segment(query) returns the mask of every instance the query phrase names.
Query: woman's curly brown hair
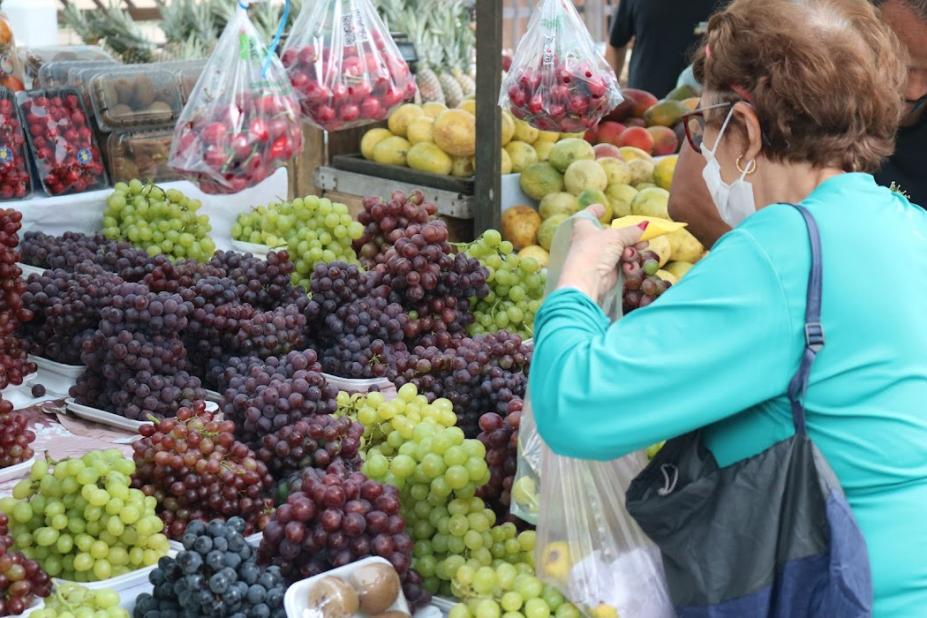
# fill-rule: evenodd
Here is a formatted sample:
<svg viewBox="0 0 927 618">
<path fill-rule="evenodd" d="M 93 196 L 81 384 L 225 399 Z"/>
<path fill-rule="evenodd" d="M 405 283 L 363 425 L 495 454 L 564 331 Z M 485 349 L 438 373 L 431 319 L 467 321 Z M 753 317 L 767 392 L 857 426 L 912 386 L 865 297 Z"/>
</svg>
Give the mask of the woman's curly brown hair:
<svg viewBox="0 0 927 618">
<path fill-rule="evenodd" d="M 747 92 L 763 130 L 763 155 L 773 161 L 805 162 L 817 167 L 834 167 L 849 171 L 874 171 L 894 150 L 895 133 L 903 110 L 902 92 L 906 77 L 906 53 L 892 31 L 880 20 L 876 9 L 864 0 L 734 0 L 728 8 L 712 16 L 704 44 L 696 54 L 694 72 L 707 91 L 719 94 L 722 101 L 742 100 L 734 91 Z M 721 122 L 716 114 L 710 121 Z"/>
</svg>

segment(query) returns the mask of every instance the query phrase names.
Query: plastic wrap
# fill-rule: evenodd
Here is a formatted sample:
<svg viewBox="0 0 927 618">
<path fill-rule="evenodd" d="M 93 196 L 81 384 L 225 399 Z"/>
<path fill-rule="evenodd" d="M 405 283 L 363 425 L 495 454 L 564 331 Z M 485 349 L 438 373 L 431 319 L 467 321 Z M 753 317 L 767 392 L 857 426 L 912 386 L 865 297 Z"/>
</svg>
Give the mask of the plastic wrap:
<svg viewBox="0 0 927 618">
<path fill-rule="evenodd" d="M 26 155 L 25 136 L 21 117 L 16 103 L 14 94 L 5 88 L 0 88 L 0 200 L 23 199 L 32 193 L 32 180 L 30 175 L 28 159 Z"/>
<path fill-rule="evenodd" d="M 64 88 L 55 90 L 36 90 L 19 93 L 18 98 L 30 149 L 41 184 L 49 195 L 59 195 L 103 188 L 108 184 L 101 153 L 89 123 L 89 118 L 76 89 Z"/>
<path fill-rule="evenodd" d="M 172 128 L 163 130 L 121 131 L 110 134 L 105 145 L 110 178 L 112 182 L 128 182 L 136 178 L 146 182 L 160 182 L 178 179 L 178 173 L 170 168 L 168 161 L 173 133 Z"/>
<path fill-rule="evenodd" d="M 596 127 L 601 119 L 622 101 L 614 71 L 597 51 L 593 40 L 570 0 L 541 0 L 528 25 L 527 30 L 516 50 L 511 68 L 502 84 L 500 105 L 511 110 L 512 114 L 541 130 L 570 133 L 581 132 Z"/>
<path fill-rule="evenodd" d="M 72 80 L 72 76 L 82 69 L 93 68 L 113 68 L 120 65 L 114 61 L 69 61 L 55 61 L 42 65 L 38 72 L 36 86 L 42 88 L 52 88 L 68 86 L 78 86 Z"/>
<path fill-rule="evenodd" d="M 302 149 L 302 135 L 297 102 L 285 72 L 278 59 L 261 43 L 245 9 L 240 6 L 229 22 L 195 86 L 176 126 L 170 154 L 170 166 L 197 185 L 205 193 L 235 193 L 260 183 Z"/>
<path fill-rule="evenodd" d="M 306 2 L 293 28 L 282 56 L 290 80 L 299 99 L 304 119 L 325 130 L 334 131 L 385 120 L 391 111 L 405 100 L 413 98 L 417 89 L 408 66 L 375 9 L 369 0 L 321 0 L 317 2 Z"/>
<path fill-rule="evenodd" d="M 660 552 L 639 527 L 625 509 L 625 490 L 649 461 L 643 450 L 608 462 L 575 459 L 556 455 L 547 448 L 537 431 L 531 410 L 530 394 L 526 400 L 519 431 L 518 471 L 513 488 L 512 511 L 517 515 L 528 507 L 543 504 L 545 509 L 536 509 L 533 514 L 537 526 L 536 565 L 539 577 L 558 588 L 589 616 L 632 616 L 636 618 L 672 618 L 675 613 L 667 591 Z M 555 288 L 571 241 L 573 224 L 581 217 L 600 225 L 592 216 L 582 211 L 560 226 L 552 242 L 547 293 Z M 620 279 L 615 288 L 604 297 L 601 307 L 612 321 L 622 316 L 622 283 Z M 525 483 L 536 485 L 534 495 L 527 497 Z"/>
<path fill-rule="evenodd" d="M 95 46 L 77 45 L 79 46 L 56 46 L 33 48 L 19 48 L 18 54 L 24 70 L 24 80 L 27 87 L 35 87 L 41 68 L 46 64 L 57 61 L 109 61 L 115 63 L 115 59 L 101 47 Z"/>
<path fill-rule="evenodd" d="M 98 126 L 105 131 L 110 131 L 129 128 L 174 126 L 183 107 L 179 86 L 174 74 L 155 65 L 146 65 L 139 67 L 124 67 L 99 72 L 90 81 L 89 92 Z"/>
</svg>

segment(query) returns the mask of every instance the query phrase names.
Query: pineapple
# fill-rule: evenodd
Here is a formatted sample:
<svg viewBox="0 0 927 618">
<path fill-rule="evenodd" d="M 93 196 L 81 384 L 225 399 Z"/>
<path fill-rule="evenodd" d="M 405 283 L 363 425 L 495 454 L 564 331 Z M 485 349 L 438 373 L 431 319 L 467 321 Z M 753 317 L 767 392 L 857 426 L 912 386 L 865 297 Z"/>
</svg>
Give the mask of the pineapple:
<svg viewBox="0 0 927 618">
<path fill-rule="evenodd" d="M 464 94 L 460 84 L 450 72 L 444 71 L 437 75 L 445 97 L 445 101 L 448 107 L 455 108 L 464 100 Z"/>
<path fill-rule="evenodd" d="M 452 71 L 452 75 L 458 82 L 465 98 L 471 97 L 475 95 L 476 87 L 474 78 L 460 69 L 455 67 Z"/>
<path fill-rule="evenodd" d="M 435 102 L 446 103 L 445 95 L 438 77 L 432 68 L 434 58 L 436 53 L 440 54 L 440 49 L 435 46 L 432 39 L 426 33 L 425 28 L 427 24 L 425 20 L 418 18 L 413 10 L 407 9 L 404 15 L 403 21 L 415 46 L 419 57 L 416 74 L 416 84 L 421 95 L 422 102 Z"/>
</svg>

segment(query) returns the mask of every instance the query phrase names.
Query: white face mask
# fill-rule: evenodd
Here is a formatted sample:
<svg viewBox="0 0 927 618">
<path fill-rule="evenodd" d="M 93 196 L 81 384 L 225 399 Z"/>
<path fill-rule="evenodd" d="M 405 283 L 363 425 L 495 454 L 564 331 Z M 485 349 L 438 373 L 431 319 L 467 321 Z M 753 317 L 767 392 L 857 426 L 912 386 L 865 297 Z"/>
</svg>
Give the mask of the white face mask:
<svg viewBox="0 0 927 618">
<path fill-rule="evenodd" d="M 716 157 L 716 153 L 725 131 L 733 115 L 733 109 L 731 109 L 720 130 L 714 149 L 708 150 L 704 142 L 701 145 L 701 151 L 706 160 L 706 164 L 703 170 L 703 177 L 712 198 L 723 221 L 733 228 L 756 210 L 755 199 L 752 186 L 745 178 L 753 163 L 748 164 L 738 180 L 731 184 L 726 183 L 722 180 L 720 165 Z"/>
</svg>

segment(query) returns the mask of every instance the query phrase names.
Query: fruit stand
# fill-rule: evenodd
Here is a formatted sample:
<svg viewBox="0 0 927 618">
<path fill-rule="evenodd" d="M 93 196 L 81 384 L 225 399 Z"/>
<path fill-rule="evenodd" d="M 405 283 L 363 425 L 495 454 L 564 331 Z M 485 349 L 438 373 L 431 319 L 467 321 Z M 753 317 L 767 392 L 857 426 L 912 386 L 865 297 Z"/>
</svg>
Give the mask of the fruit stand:
<svg viewBox="0 0 927 618">
<path fill-rule="evenodd" d="M 633 593 L 592 600 L 576 585 L 605 557 L 535 533 L 544 488 L 524 439 L 532 434 L 527 395 L 534 319 L 545 294 L 550 245 L 561 223 L 586 206 L 601 202 L 606 226 L 651 222 L 650 246 L 623 258 L 625 312 L 650 305 L 705 254 L 700 244 L 667 214 L 679 118 L 693 93 L 679 91 L 663 102 L 627 89 L 619 106 L 617 82 L 589 51 L 591 40 L 572 9 L 560 15 L 568 41 L 506 56 L 502 52 L 503 3 L 498 0 L 328 0 L 247 5 L 223 0 L 177 0 L 162 7 L 163 49 L 148 41 L 126 12 L 66 10 L 71 28 L 94 45 L 17 50 L 9 39 L 0 52 L 18 58 L 22 91 L 0 91 L 0 366 L 0 615 L 154 617 L 175 616 L 369 618 L 614 618 L 634 615 Z"/>
</svg>

